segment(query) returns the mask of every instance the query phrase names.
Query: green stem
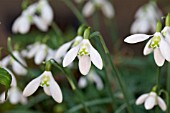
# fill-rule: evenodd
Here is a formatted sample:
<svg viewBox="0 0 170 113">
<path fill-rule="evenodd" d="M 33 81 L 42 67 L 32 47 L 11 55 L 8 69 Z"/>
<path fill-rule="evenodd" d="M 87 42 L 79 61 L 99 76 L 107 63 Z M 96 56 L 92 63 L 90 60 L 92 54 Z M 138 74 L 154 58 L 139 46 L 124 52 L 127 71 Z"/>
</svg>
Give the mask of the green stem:
<svg viewBox="0 0 170 113">
<path fill-rule="evenodd" d="M 168 69 L 168 73 L 167 76 L 168 74 L 167 79 L 167 90 L 169 98 L 170 96 L 170 63 L 168 63 L 168 67 L 167 71 Z M 168 102 L 167 107 L 167 113 L 169 113 L 170 111 L 170 106 Z M 168 100 L 169 102 L 170 100 L 170 99 Z"/>
<path fill-rule="evenodd" d="M 129 113 L 134 113 L 134 112 L 131 106 L 130 105 L 128 96 L 127 92 L 126 88 L 127 89 L 125 86 L 124 80 L 123 80 L 119 71 L 113 63 L 112 61 L 111 54 L 110 56 L 109 51 L 105 43 L 103 38 L 100 34 L 99 32 L 93 32 L 97 34 L 96 35 L 94 33 L 93 36 L 97 36 L 98 34 L 98 36 L 103 47 L 109 61 L 111 65 L 112 69 L 115 73 L 115 75 L 117 79 L 120 86 L 122 92 L 124 96 L 126 104 L 127 104 L 127 108 Z M 89 37 L 92 38 L 92 36 Z"/>
<path fill-rule="evenodd" d="M 106 68 L 102 69 L 104 70 L 104 74 L 106 75 L 106 80 L 105 78 L 106 82 L 106 85 L 107 83 L 109 93 L 111 97 L 112 103 L 112 109 L 115 110 L 113 109 L 117 107 L 115 103 L 115 99 L 116 100 L 113 94 L 112 87 L 110 82 L 109 75 L 107 73 Z"/>
<path fill-rule="evenodd" d="M 83 97 L 81 93 L 77 87 L 76 87 L 75 83 L 76 81 L 71 74 L 66 71 L 62 66 L 55 61 L 55 60 L 52 59 L 50 60 L 53 65 L 61 70 L 66 76 L 73 90 L 79 98 L 82 104 L 82 105 L 87 113 L 91 113 L 87 106 L 85 104 L 83 100 Z"/>
<path fill-rule="evenodd" d="M 77 8 L 76 7 L 71 0 L 62 0 L 72 11 L 78 19 L 82 24 L 87 24 L 86 20 L 84 18 Z"/>
<path fill-rule="evenodd" d="M 159 92 L 160 86 L 160 79 L 161 67 L 158 67 L 157 76 L 157 94 Z"/>
</svg>

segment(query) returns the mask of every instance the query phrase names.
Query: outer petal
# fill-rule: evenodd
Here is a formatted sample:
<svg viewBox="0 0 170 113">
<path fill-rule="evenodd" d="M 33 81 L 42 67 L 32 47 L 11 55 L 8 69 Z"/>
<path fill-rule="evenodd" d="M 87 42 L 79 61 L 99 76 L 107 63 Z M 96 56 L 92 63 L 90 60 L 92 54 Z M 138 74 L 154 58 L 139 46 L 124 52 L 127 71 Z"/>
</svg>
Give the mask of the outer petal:
<svg viewBox="0 0 170 113">
<path fill-rule="evenodd" d="M 146 99 L 149 95 L 150 94 L 144 94 L 139 97 L 138 98 L 136 101 L 136 105 L 138 105 L 143 104 Z"/>
<path fill-rule="evenodd" d="M 25 96 L 29 96 L 33 94 L 38 88 L 40 84 L 41 80 L 41 75 L 40 77 L 33 79 L 25 88 L 23 92 L 24 97 Z"/>
<path fill-rule="evenodd" d="M 80 88 L 85 88 L 87 85 L 87 81 L 86 76 L 85 78 L 84 76 L 80 78 L 78 82 L 79 89 Z"/>
<path fill-rule="evenodd" d="M 73 41 L 69 41 L 71 42 L 68 42 L 62 45 L 57 51 L 55 55 L 55 58 L 58 59 L 64 56 L 69 48 L 70 48 Z"/>
<path fill-rule="evenodd" d="M 73 61 L 76 57 L 79 50 L 79 45 L 77 46 L 72 48 L 68 51 L 63 60 L 63 67 L 65 67 L 72 63 Z"/>
<path fill-rule="evenodd" d="M 26 75 L 27 74 L 27 70 L 23 67 L 16 61 L 14 61 L 12 65 L 12 68 L 14 72 L 18 75 Z"/>
<path fill-rule="evenodd" d="M 103 67 L 103 62 L 101 57 L 97 50 L 90 44 L 90 58 L 92 62 L 97 68 L 101 70 Z"/>
<path fill-rule="evenodd" d="M 104 85 L 101 78 L 100 77 L 100 76 L 95 73 L 94 72 L 93 79 L 93 80 L 96 84 L 96 86 L 98 90 L 102 90 L 104 87 Z"/>
<path fill-rule="evenodd" d="M 151 35 L 141 34 L 135 34 L 130 36 L 129 36 L 126 38 L 125 38 L 124 42 L 132 44 L 136 43 L 141 42 L 148 39 L 150 36 L 151 38 Z"/>
<path fill-rule="evenodd" d="M 10 56 L 7 56 L 0 61 L 0 65 L 4 67 L 7 67 L 10 61 Z"/>
<path fill-rule="evenodd" d="M 170 46 L 168 42 L 167 43 L 163 37 L 161 37 L 160 46 L 160 50 L 163 56 L 166 60 L 170 62 L 170 53 L 169 55 L 170 51 Z"/>
<path fill-rule="evenodd" d="M 0 103 L 4 103 L 6 101 L 5 98 L 5 92 L 3 92 L 0 96 Z M 9 92 L 8 93 L 9 95 Z"/>
<path fill-rule="evenodd" d="M 156 97 L 152 95 L 149 95 L 149 96 L 146 100 L 144 105 L 146 110 L 150 110 L 151 109 L 155 106 L 156 102 Z"/>
<path fill-rule="evenodd" d="M 53 98 L 56 102 L 61 103 L 63 99 L 62 93 L 60 87 L 59 86 L 52 76 L 51 74 L 50 82 L 50 86 L 49 86 L 51 94 Z"/>
<path fill-rule="evenodd" d="M 104 15 L 108 18 L 113 18 L 113 17 L 115 14 L 113 7 L 111 3 L 107 1 L 106 0 L 102 6 L 102 9 L 100 10 L 102 10 Z"/>
<path fill-rule="evenodd" d="M 82 12 L 85 17 L 88 17 L 92 15 L 95 9 L 95 8 L 94 4 L 90 1 L 86 3 L 84 7 Z"/>
<path fill-rule="evenodd" d="M 47 2 L 43 8 L 42 7 L 41 15 L 43 19 L 46 23 L 48 25 L 50 25 L 53 19 L 53 13 L 52 9 L 48 3 Z"/>
<path fill-rule="evenodd" d="M 29 47 L 29 52 L 27 54 L 27 58 L 33 58 L 39 50 L 41 46 L 40 43 L 36 43 L 32 45 L 27 46 Z"/>
<path fill-rule="evenodd" d="M 39 50 L 36 55 L 34 60 L 37 65 L 41 64 L 47 55 L 47 46 L 45 45 L 41 45 L 41 48 L 40 46 Z"/>
<path fill-rule="evenodd" d="M 158 104 L 163 111 L 166 111 L 167 107 L 163 99 L 158 96 L 157 100 L 158 102 Z"/>
<path fill-rule="evenodd" d="M 150 39 L 145 46 L 143 53 L 145 55 L 151 54 L 150 53 L 154 50 L 148 46 L 150 45 L 152 39 Z"/>
<path fill-rule="evenodd" d="M 27 16 L 22 16 L 19 21 L 19 23 L 18 28 L 19 26 L 18 31 L 19 29 L 18 33 L 19 31 L 22 35 L 23 34 L 27 33 L 30 29 L 31 23 L 30 24 L 29 20 Z"/>
<path fill-rule="evenodd" d="M 42 31 L 46 32 L 48 29 L 48 24 L 41 18 L 37 16 L 34 16 L 33 19 L 33 21 L 38 28 L 39 29 Z"/>
<path fill-rule="evenodd" d="M 21 96 L 21 95 L 18 89 L 16 88 L 18 87 L 12 87 L 9 91 L 9 100 L 12 104 L 16 104 L 20 102 Z"/>
<path fill-rule="evenodd" d="M 155 48 L 157 49 L 154 49 L 154 57 L 155 61 L 158 66 L 163 66 L 164 62 L 165 62 L 165 58 L 161 55 L 163 54 L 161 53 L 159 48 Z"/>
<path fill-rule="evenodd" d="M 43 88 L 45 93 L 50 96 L 51 96 L 50 88 L 45 86 Z"/>
<path fill-rule="evenodd" d="M 79 59 L 79 69 L 81 73 L 81 74 L 86 75 L 89 73 L 91 65 L 91 61 L 89 56 L 87 55 L 83 55 L 85 56 L 80 56 Z"/>
</svg>

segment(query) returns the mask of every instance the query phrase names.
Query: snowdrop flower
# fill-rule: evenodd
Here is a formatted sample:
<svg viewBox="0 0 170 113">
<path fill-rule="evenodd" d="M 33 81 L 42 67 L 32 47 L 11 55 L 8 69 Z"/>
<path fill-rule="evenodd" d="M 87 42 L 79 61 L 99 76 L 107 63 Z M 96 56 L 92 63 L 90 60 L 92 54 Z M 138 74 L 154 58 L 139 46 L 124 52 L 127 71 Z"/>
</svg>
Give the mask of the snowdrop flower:
<svg viewBox="0 0 170 113">
<path fill-rule="evenodd" d="M 166 25 L 162 31 L 161 31 L 164 37 L 165 37 L 165 41 L 166 39 L 170 45 L 170 14 L 168 14 L 166 18 L 166 20 L 165 25 Z"/>
<path fill-rule="evenodd" d="M 153 35 L 139 34 L 135 34 L 127 37 L 124 41 L 128 43 L 132 44 L 136 43 L 141 42 L 150 38 L 151 36 L 151 38 L 147 43 L 144 49 L 143 54 L 146 55 L 150 54 L 152 52 L 154 53 L 154 57 L 155 61 L 158 66 L 163 66 L 163 65 L 165 61 L 166 60 L 170 62 L 170 46 L 168 42 L 159 31 L 161 30 L 157 30 L 157 32 Z M 158 24 L 158 27 L 161 23 L 158 22 L 157 26 Z"/>
<path fill-rule="evenodd" d="M 45 60 L 48 60 L 49 58 L 53 58 L 54 53 L 52 52 L 55 52 L 51 49 L 45 44 L 39 43 L 41 42 L 36 42 L 36 43 L 29 45 L 28 46 L 26 51 L 24 51 L 23 55 L 27 57 L 28 58 L 33 58 L 34 56 L 34 60 L 35 64 L 39 65 L 40 64 Z"/>
<path fill-rule="evenodd" d="M 52 97 L 56 102 L 61 103 L 63 99 L 62 93 L 60 88 L 56 81 L 55 81 L 51 72 L 49 71 L 44 71 L 40 76 L 32 80 L 25 88 L 23 92 L 23 95 L 27 97 L 28 96 L 32 95 L 38 88 L 39 86 L 43 87 L 44 91 L 48 96 L 52 96 Z"/>
<path fill-rule="evenodd" d="M 39 0 L 39 2 L 37 3 L 35 3 L 31 5 L 26 9 L 22 12 L 21 16 L 18 17 L 15 21 L 12 27 L 12 32 L 17 33 L 25 34 L 29 32 L 31 25 L 34 24 L 36 25 L 38 29 L 44 32 L 48 30 L 49 25 L 52 23 L 53 17 L 53 13 L 52 9 L 48 3 L 48 1 L 46 0 Z M 36 14 L 41 14 L 39 15 Z"/>
<path fill-rule="evenodd" d="M 130 32 L 133 33 L 145 33 L 151 30 L 153 32 L 154 32 L 156 25 L 157 20 L 162 16 L 162 13 L 155 2 L 152 1 L 147 4 L 143 6 L 138 9 L 135 16 L 136 20 L 133 23 L 131 27 L 131 28 Z"/>
<path fill-rule="evenodd" d="M 102 80 L 98 74 L 97 76 L 97 73 L 92 70 L 93 71 L 88 72 L 90 73 L 85 76 L 80 77 L 79 81 L 78 82 L 78 86 L 81 88 L 85 88 L 87 86 L 88 82 L 88 81 L 93 83 L 94 82 L 95 83 L 98 90 L 102 90 L 104 86 L 103 82 L 102 81 Z"/>
<path fill-rule="evenodd" d="M 9 98 L 9 102 L 12 104 L 19 104 L 17 103 L 26 104 L 27 102 L 27 98 L 23 96 L 21 91 L 18 89 L 16 79 L 12 72 L 6 68 L 5 68 L 10 74 L 12 77 L 11 87 L 8 92 L 7 97 L 8 100 Z M 0 103 L 4 103 L 6 101 L 5 98 L 5 92 L 3 92 L 0 96 Z"/>
<path fill-rule="evenodd" d="M 139 105 L 144 103 L 145 109 L 148 110 L 152 109 L 155 105 L 159 105 L 160 108 L 164 111 L 166 111 L 167 107 L 166 104 L 163 99 L 154 92 L 149 92 L 151 93 L 144 94 L 139 97 L 136 101 L 136 105 Z"/>
<path fill-rule="evenodd" d="M 90 16 L 94 13 L 95 9 L 100 8 L 105 16 L 108 18 L 113 18 L 115 14 L 112 4 L 107 0 L 89 0 L 85 5 L 82 12 L 84 13 L 82 14 L 86 17 L 89 17 Z"/>
<path fill-rule="evenodd" d="M 81 74 L 86 75 L 87 75 L 90 70 L 91 65 L 91 61 L 98 69 L 102 69 L 103 68 L 103 64 L 102 59 L 100 55 L 94 47 L 93 47 L 88 39 L 83 39 L 81 43 L 78 45 L 70 49 L 65 56 L 63 60 L 63 67 L 67 67 L 70 63 L 72 63 L 74 59 L 75 59 L 77 55 L 78 56 L 79 62 L 79 69 L 81 73 Z"/>
<path fill-rule="evenodd" d="M 64 44 L 60 47 L 59 48 L 56 52 L 54 57 L 56 61 L 57 58 L 57 60 L 60 59 L 65 56 L 67 52 L 69 49 L 70 48 L 72 48 L 79 45 L 83 39 L 83 37 L 81 36 L 76 36 L 75 39 L 72 40 Z"/>
<path fill-rule="evenodd" d="M 6 66 L 11 65 L 14 72 L 18 75 L 26 75 L 27 74 L 27 70 L 15 60 L 9 55 L 7 56 L 0 61 L 2 66 L 4 67 L 8 67 Z M 13 51 L 13 55 L 25 66 L 26 66 L 26 63 L 24 59 L 23 59 L 18 51 Z"/>
</svg>

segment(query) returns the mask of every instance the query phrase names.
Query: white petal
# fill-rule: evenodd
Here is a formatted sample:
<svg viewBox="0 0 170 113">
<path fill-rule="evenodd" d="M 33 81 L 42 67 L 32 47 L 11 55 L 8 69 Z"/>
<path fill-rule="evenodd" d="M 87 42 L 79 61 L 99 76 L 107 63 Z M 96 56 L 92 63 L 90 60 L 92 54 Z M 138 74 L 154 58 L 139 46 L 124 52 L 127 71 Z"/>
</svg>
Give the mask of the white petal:
<svg viewBox="0 0 170 113">
<path fill-rule="evenodd" d="M 50 96 L 51 96 L 50 89 L 49 87 L 44 86 L 43 88 L 45 93 Z"/>
<path fill-rule="evenodd" d="M 63 67 L 65 67 L 72 63 L 73 61 L 76 57 L 79 50 L 79 46 L 78 46 L 71 48 L 67 53 L 64 58 L 63 61 Z"/>
<path fill-rule="evenodd" d="M 9 102 L 10 100 L 11 104 L 15 104 L 19 103 L 21 96 L 21 95 L 18 89 L 16 88 L 18 87 L 12 87 L 9 91 Z"/>
<path fill-rule="evenodd" d="M 90 1 L 86 3 L 84 7 L 82 12 L 85 17 L 88 17 L 92 15 L 95 9 L 95 8 L 94 4 Z"/>
<path fill-rule="evenodd" d="M 101 70 L 103 67 L 103 62 L 101 57 L 97 50 L 90 44 L 90 58 L 92 62 L 97 68 Z"/>
<path fill-rule="evenodd" d="M 18 29 L 19 31 L 18 32 L 22 34 L 24 34 L 28 32 L 30 28 L 31 25 L 29 21 L 28 17 L 24 16 L 23 15 L 20 19 L 18 27 L 20 27 Z"/>
<path fill-rule="evenodd" d="M 27 55 L 27 58 L 33 58 L 40 49 L 41 46 L 40 43 L 36 43 L 32 45 L 27 46 L 29 47 L 29 51 Z"/>
<path fill-rule="evenodd" d="M 69 41 L 71 42 L 68 42 L 62 45 L 57 51 L 55 55 L 55 58 L 58 59 L 64 56 L 68 50 L 70 48 L 73 41 Z"/>
<path fill-rule="evenodd" d="M 139 97 L 138 98 L 136 101 L 136 105 L 140 105 L 140 104 L 144 103 L 144 102 L 149 95 L 150 94 L 144 94 Z"/>
<path fill-rule="evenodd" d="M 14 61 L 12 65 L 12 68 L 14 72 L 18 75 L 26 75 L 27 74 L 27 70 L 16 61 Z"/>
<path fill-rule="evenodd" d="M 46 23 L 46 24 L 50 25 L 53 19 L 53 13 L 52 9 L 49 4 L 46 4 L 42 9 L 41 14 L 42 18 Z"/>
<path fill-rule="evenodd" d="M 0 61 L 0 65 L 4 67 L 7 67 L 8 63 L 9 65 L 10 60 L 10 56 L 7 56 Z"/>
<path fill-rule="evenodd" d="M 165 62 L 165 58 L 161 55 L 163 54 L 161 53 L 159 48 L 155 48 L 157 49 L 154 49 L 154 57 L 155 61 L 158 66 L 163 66 L 164 62 Z"/>
<path fill-rule="evenodd" d="M 4 103 L 6 101 L 5 98 L 5 92 L 3 92 L 0 96 L 0 103 Z"/>
<path fill-rule="evenodd" d="M 29 96 L 33 94 L 38 88 L 40 84 L 41 80 L 41 76 L 39 76 L 39 77 L 32 80 L 25 88 L 23 92 L 24 97 L 25 96 Z"/>
<path fill-rule="evenodd" d="M 79 59 L 79 69 L 81 73 L 81 74 L 86 75 L 89 73 L 91 65 L 91 61 L 89 56 L 87 55 L 83 55 L 85 56 L 80 56 Z"/>
<path fill-rule="evenodd" d="M 149 96 L 146 100 L 144 105 L 146 110 L 149 110 L 153 108 L 156 104 L 156 97 L 152 95 L 149 95 Z"/>
<path fill-rule="evenodd" d="M 161 37 L 160 46 L 160 50 L 163 56 L 166 60 L 170 62 L 170 53 L 169 55 L 170 51 L 170 46 L 168 42 L 167 43 L 163 37 Z"/>
<path fill-rule="evenodd" d="M 20 101 L 21 104 L 26 105 L 28 102 L 27 98 L 25 97 L 21 94 Z"/>
<path fill-rule="evenodd" d="M 61 103 L 63 100 L 63 98 L 61 90 L 59 86 L 52 76 L 51 74 L 50 82 L 50 86 L 49 86 L 51 94 L 53 98 L 56 102 Z"/>
<path fill-rule="evenodd" d="M 100 77 L 100 76 L 95 73 L 93 75 L 93 80 L 96 84 L 96 86 L 98 90 L 102 90 L 104 87 L 104 85 L 101 78 Z"/>
<path fill-rule="evenodd" d="M 150 39 L 145 46 L 143 53 L 145 55 L 146 55 L 150 54 L 153 50 L 153 49 L 149 47 L 150 43 L 151 43 L 152 39 Z"/>
<path fill-rule="evenodd" d="M 128 37 L 124 39 L 124 42 L 132 44 L 136 43 L 141 42 L 148 39 L 150 36 L 151 38 L 151 35 L 141 34 L 133 34 L 135 35 L 128 36 Z"/>
<path fill-rule="evenodd" d="M 47 55 L 47 46 L 43 44 L 42 46 L 41 44 L 41 48 L 40 46 L 39 50 L 35 56 L 35 59 L 34 60 L 37 65 L 41 64 Z"/>
<path fill-rule="evenodd" d="M 37 16 L 34 16 L 33 19 L 34 24 L 38 27 L 37 28 L 41 30 L 42 31 L 46 32 L 48 29 L 48 24 L 41 18 Z"/>
<path fill-rule="evenodd" d="M 163 111 L 166 111 L 167 108 L 166 104 L 162 98 L 158 97 L 157 100 L 158 98 L 157 102 L 158 100 L 158 104 Z"/>
<path fill-rule="evenodd" d="M 85 88 L 87 85 L 87 80 L 84 76 L 80 78 L 78 82 L 79 89 L 80 88 Z"/>
<path fill-rule="evenodd" d="M 103 5 L 102 3 L 102 10 L 104 15 L 108 18 L 113 18 L 114 14 L 115 14 L 112 4 L 107 1 L 106 2 L 105 1 Z"/>
</svg>

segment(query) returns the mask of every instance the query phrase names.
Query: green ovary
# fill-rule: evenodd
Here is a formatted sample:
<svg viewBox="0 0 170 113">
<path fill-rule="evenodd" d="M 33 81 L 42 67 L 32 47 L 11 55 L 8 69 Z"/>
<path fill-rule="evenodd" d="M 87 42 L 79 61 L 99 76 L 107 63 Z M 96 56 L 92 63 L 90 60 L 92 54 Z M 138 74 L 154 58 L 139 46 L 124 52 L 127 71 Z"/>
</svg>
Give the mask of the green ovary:
<svg viewBox="0 0 170 113">
<path fill-rule="evenodd" d="M 44 87 L 42 86 L 46 85 L 48 87 L 50 84 L 49 85 L 50 77 L 46 75 L 44 75 L 41 80 L 40 86 Z"/>
<path fill-rule="evenodd" d="M 161 40 L 160 36 L 154 36 L 150 44 L 150 48 L 156 49 L 155 48 L 159 47 L 159 43 Z"/>
</svg>

